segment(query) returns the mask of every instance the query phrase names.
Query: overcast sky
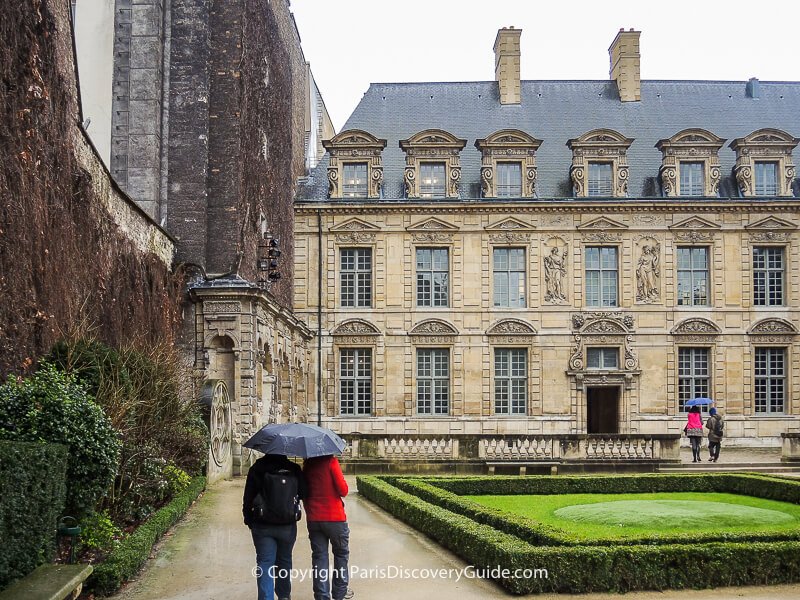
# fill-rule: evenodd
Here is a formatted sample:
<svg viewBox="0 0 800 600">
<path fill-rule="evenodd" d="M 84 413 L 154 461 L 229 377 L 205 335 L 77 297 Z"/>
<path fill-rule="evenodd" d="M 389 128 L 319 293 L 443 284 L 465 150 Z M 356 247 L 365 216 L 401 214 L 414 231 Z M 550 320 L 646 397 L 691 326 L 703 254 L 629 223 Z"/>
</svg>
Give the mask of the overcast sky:
<svg viewBox="0 0 800 600">
<path fill-rule="evenodd" d="M 493 45 L 498 28 L 510 25 L 521 30 L 521 79 L 607 79 L 609 68 L 608 48 L 620 27 L 641 30 L 642 79 L 687 79 L 742 80 L 757 77 L 763 81 L 800 81 L 800 0 L 719 1 L 715 0 L 672 0 L 658 3 L 651 0 L 560 0 L 543 2 L 532 0 L 290 0 L 302 41 L 302 46 L 337 131 L 340 130 L 371 82 L 452 81 L 485 81 L 494 79 Z"/>
</svg>

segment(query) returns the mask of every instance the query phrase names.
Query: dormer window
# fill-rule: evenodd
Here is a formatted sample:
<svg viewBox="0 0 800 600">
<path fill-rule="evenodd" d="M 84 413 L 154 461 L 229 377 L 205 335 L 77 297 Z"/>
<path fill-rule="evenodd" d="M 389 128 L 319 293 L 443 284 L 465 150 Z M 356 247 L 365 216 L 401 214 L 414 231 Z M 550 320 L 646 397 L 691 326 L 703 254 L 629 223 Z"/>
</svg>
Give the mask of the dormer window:
<svg viewBox="0 0 800 600">
<path fill-rule="evenodd" d="M 730 145 L 737 155 L 734 171 L 742 196 L 792 197 L 792 183 L 796 174 L 792 156 L 792 152 L 800 140 L 783 131 L 775 129 L 761 129 L 745 137 L 733 140 Z"/>
<path fill-rule="evenodd" d="M 570 171 L 575 197 L 626 197 L 628 178 L 627 150 L 634 140 L 612 130 L 606 129 L 597 129 L 589 132 L 577 138 L 569 140 L 567 144 L 574 154 Z"/>
<path fill-rule="evenodd" d="M 420 132 L 408 139 L 399 141 L 400 148 L 406 153 L 406 164 L 404 174 L 407 198 L 421 198 L 442 199 L 459 197 L 458 187 L 461 175 L 460 152 L 466 144 L 466 140 L 462 140 L 443 130 L 433 129 Z"/>
<path fill-rule="evenodd" d="M 382 151 L 386 145 L 386 140 L 377 138 L 366 132 L 359 130 L 345 130 L 329 140 L 323 140 L 322 144 L 329 154 L 328 178 L 329 184 L 329 197 L 333 199 L 356 198 L 380 198 L 383 178 Z"/>
<path fill-rule="evenodd" d="M 718 153 L 725 140 L 705 130 L 699 129 L 686 129 L 669 138 L 660 140 L 656 145 L 663 155 L 660 176 L 664 195 L 670 197 L 717 197 L 721 176 Z"/>
<path fill-rule="evenodd" d="M 474 146 L 482 152 L 481 173 L 482 195 L 485 198 L 535 198 L 536 165 L 535 154 L 542 142 L 521 131 L 508 129 L 495 132 L 484 139 L 477 139 Z"/>
<path fill-rule="evenodd" d="M 354 197 L 359 198 L 366 198 L 368 195 L 368 178 L 367 180 L 368 164 L 365 162 L 345 162 L 342 167 L 343 173 L 342 196 L 346 198 Z"/>
</svg>

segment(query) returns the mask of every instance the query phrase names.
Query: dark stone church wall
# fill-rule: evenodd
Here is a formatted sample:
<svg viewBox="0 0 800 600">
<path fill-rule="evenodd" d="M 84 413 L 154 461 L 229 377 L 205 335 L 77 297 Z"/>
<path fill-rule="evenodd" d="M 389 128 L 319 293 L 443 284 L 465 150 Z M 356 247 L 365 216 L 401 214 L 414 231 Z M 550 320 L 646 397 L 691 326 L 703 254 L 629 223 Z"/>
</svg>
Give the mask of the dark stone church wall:
<svg viewBox="0 0 800 600">
<path fill-rule="evenodd" d="M 79 126 L 77 95 L 67 0 L 0 0 L 0 151 L 0 377 L 26 372 L 64 333 L 91 331 L 108 344 L 171 342 L 180 319 L 182 282 L 170 272 L 169 260 L 172 245 L 167 236 L 117 189 Z"/>
</svg>

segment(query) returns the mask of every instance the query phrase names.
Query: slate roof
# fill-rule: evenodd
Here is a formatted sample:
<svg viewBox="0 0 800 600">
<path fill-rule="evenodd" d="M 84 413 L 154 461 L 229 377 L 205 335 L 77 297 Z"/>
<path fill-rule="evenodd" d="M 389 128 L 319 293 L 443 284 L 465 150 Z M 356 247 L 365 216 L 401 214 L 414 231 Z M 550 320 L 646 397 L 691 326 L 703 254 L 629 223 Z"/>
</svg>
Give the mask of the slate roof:
<svg viewBox="0 0 800 600">
<path fill-rule="evenodd" d="M 629 198 L 661 197 L 658 175 L 662 154 L 655 147 L 656 142 L 688 128 L 703 128 L 727 140 L 719 153 L 723 177 L 720 192 L 721 197 L 738 197 L 739 193 L 732 173 L 736 154 L 727 146 L 732 140 L 762 128 L 776 128 L 800 138 L 800 82 L 759 82 L 758 98 L 749 97 L 746 92 L 747 81 L 641 81 L 641 102 L 620 102 L 615 81 L 522 81 L 520 105 L 500 105 L 496 82 L 428 83 L 383 83 L 370 86 L 343 129 L 361 129 L 388 141 L 383 153 L 384 175 L 384 201 L 404 198 L 403 173 L 405 157 L 397 142 L 427 128 L 443 129 L 468 142 L 461 155 L 462 173 L 460 191 L 461 200 L 480 198 L 480 154 L 473 142 L 501 129 L 518 129 L 544 141 L 536 154 L 538 199 L 572 197 L 572 188 L 569 173 L 572 156 L 566 142 L 596 128 L 613 129 L 634 140 L 628 151 L 629 177 Z M 325 200 L 327 193 L 326 156 L 311 177 L 312 187 L 300 193 L 307 199 Z M 795 181 L 795 196 L 800 195 L 800 182 Z M 795 162 L 800 163 L 799 149 L 795 149 Z"/>
</svg>

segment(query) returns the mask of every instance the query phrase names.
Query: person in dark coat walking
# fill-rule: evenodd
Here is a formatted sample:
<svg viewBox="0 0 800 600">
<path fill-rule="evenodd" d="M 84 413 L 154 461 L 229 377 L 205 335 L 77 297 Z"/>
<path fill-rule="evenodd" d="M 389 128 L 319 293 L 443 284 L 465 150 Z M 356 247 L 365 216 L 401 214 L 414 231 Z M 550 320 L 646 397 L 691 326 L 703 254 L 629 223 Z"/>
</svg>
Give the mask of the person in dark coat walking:
<svg viewBox="0 0 800 600">
<path fill-rule="evenodd" d="M 712 407 L 709 412 L 709 418 L 707 419 L 705 427 L 708 429 L 709 451 L 710 456 L 709 461 L 713 462 L 717 462 L 719 456 L 724 425 L 722 417 L 718 412 L 716 408 Z"/>
<path fill-rule="evenodd" d="M 291 584 L 290 573 L 292 566 L 292 552 L 297 534 L 297 524 L 267 524 L 256 521 L 252 513 L 252 509 L 255 498 L 261 490 L 265 474 L 285 469 L 291 472 L 298 480 L 298 494 L 301 499 L 305 498 L 307 490 L 302 470 L 299 465 L 290 461 L 285 455 L 267 454 L 256 461 L 248 471 L 243 498 L 243 512 L 244 522 L 250 529 L 256 552 L 256 560 L 257 566 L 254 572 L 257 578 L 258 600 L 273 600 L 276 593 L 279 600 L 289 600 L 291 596 Z"/>
</svg>

